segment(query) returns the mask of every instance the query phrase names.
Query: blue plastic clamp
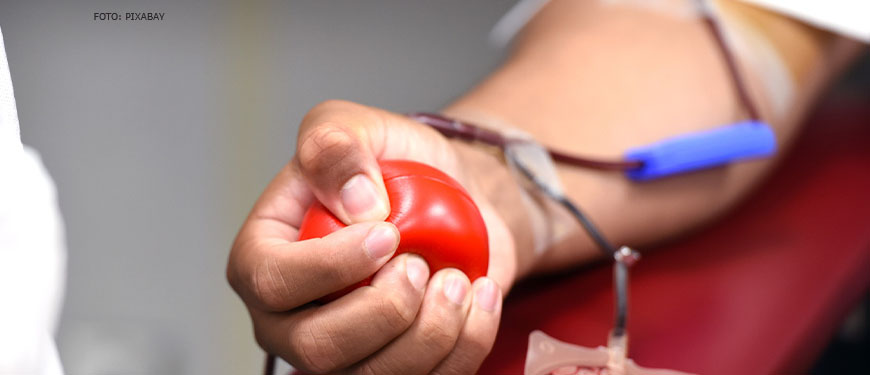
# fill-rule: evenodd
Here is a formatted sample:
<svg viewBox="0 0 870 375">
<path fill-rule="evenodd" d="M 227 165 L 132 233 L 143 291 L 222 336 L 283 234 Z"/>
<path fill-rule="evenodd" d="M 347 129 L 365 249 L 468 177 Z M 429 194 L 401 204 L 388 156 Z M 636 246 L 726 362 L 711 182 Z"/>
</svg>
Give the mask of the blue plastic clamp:
<svg viewBox="0 0 870 375">
<path fill-rule="evenodd" d="M 719 166 L 740 160 L 770 156 L 776 151 L 775 135 L 769 126 L 760 121 L 746 121 L 705 131 L 689 133 L 638 148 L 630 149 L 625 156 L 626 160 L 644 162 L 642 167 L 626 171 L 626 175 L 631 179 L 637 181 L 645 181 L 687 172 Z"/>
</svg>

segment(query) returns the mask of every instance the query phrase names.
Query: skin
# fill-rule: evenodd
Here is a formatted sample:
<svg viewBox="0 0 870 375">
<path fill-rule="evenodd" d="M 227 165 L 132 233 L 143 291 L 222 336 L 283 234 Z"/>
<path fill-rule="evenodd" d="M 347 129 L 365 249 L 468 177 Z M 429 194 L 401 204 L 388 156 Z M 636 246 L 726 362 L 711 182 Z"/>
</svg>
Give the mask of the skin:
<svg viewBox="0 0 870 375">
<path fill-rule="evenodd" d="M 227 279 L 248 307 L 259 345 L 306 372 L 376 374 L 473 374 L 493 346 L 499 322 L 504 294 L 523 276 L 579 265 L 599 256 L 590 239 L 572 222 L 560 223 L 571 229 L 542 254 L 534 251 L 529 208 L 516 203 L 524 192 L 492 149 L 446 139 L 431 129 L 395 113 L 350 102 L 330 101 L 314 106 L 301 122 L 296 154 L 266 188 L 240 230 L 229 257 Z M 627 147 L 649 143 L 672 135 L 737 121 L 743 117 L 726 71 L 710 37 L 698 21 L 627 7 L 603 6 L 597 2 L 557 0 L 546 6 L 524 30 L 507 62 L 444 111 L 448 115 L 496 127 L 505 122 L 524 130 L 544 144 L 588 155 L 617 158 Z M 614 243 L 641 246 L 671 238 L 717 217 L 745 195 L 777 162 L 773 159 L 745 163 L 646 184 L 633 184 L 616 174 L 559 167 L 559 173 L 569 195 L 591 216 Z M 447 269 L 430 276 L 424 261 L 410 254 L 390 259 L 399 240 L 396 228 L 385 222 L 389 206 L 377 163 L 378 159 L 408 159 L 423 162 L 447 172 L 466 187 L 481 210 L 489 232 L 491 254 L 489 275 L 472 283 L 459 270 Z M 754 97 L 785 149 L 793 138 L 806 108 L 856 51 L 857 45 L 768 12 L 728 2 L 721 7 L 736 35 L 763 35 L 774 48 L 792 52 L 780 55 L 794 80 L 796 92 L 787 112 L 775 115 L 761 78 L 751 64 L 741 63 Z M 322 238 L 296 241 L 304 211 L 316 198 L 350 226 Z M 325 305 L 311 304 L 313 300 L 377 273 L 372 283 Z"/>
<path fill-rule="evenodd" d="M 278 354 L 300 369 L 314 373 L 341 371 L 372 374 L 447 373 L 473 373 L 491 347 L 499 323 L 503 287 L 515 281 L 514 245 L 505 223 L 460 167 L 463 161 L 450 143 L 436 132 L 393 113 L 348 102 L 330 101 L 314 107 L 302 122 L 296 156 L 274 179 L 255 205 L 238 236 L 231 252 L 227 277 L 249 308 L 258 342 L 267 351 Z M 304 211 L 317 198 L 347 223 L 352 221 L 342 204 L 341 191 L 346 182 L 361 174 L 377 185 L 377 196 L 386 197 L 376 159 L 411 159 L 433 165 L 458 179 L 477 202 L 490 233 L 492 265 L 490 275 L 471 284 L 463 272 L 453 269 L 438 271 L 426 285 L 427 267 L 417 256 L 401 255 L 387 262 L 395 250 L 399 234 L 392 224 L 381 222 L 389 212 L 376 204 L 355 219 L 360 222 L 322 238 L 295 242 Z M 374 259 L 366 254 L 365 238 L 379 228 L 387 228 L 394 239 L 387 253 Z M 317 306 L 308 302 L 369 276 L 380 268 L 371 284 L 325 305 Z M 423 285 L 416 287 L 408 269 L 415 264 L 422 267 Z"/>
</svg>

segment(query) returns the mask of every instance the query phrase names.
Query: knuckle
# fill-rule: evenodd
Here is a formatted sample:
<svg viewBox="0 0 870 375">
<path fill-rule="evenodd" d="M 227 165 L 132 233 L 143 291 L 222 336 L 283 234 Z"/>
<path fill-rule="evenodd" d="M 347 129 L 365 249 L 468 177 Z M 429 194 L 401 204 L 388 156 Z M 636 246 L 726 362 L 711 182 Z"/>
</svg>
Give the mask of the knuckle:
<svg viewBox="0 0 870 375">
<path fill-rule="evenodd" d="M 309 132 L 302 141 L 298 149 L 298 154 L 299 162 L 303 169 L 310 172 L 315 172 L 328 171 L 344 159 L 351 155 L 356 145 L 356 143 L 349 131 L 336 124 L 327 122 L 319 125 Z"/>
<path fill-rule="evenodd" d="M 469 355 L 475 356 L 484 357 L 489 353 L 492 347 L 493 340 L 485 336 L 481 335 L 473 335 L 465 338 L 466 342 L 465 346 Z"/>
<path fill-rule="evenodd" d="M 416 316 L 416 312 L 411 303 L 400 295 L 393 293 L 386 295 L 377 306 L 377 313 L 387 321 L 397 327 L 407 328 L 412 324 Z"/>
<path fill-rule="evenodd" d="M 446 329 L 442 323 L 441 319 L 435 319 L 437 320 L 420 321 L 420 335 L 422 340 L 428 347 L 432 351 L 438 353 L 448 353 L 452 348 L 456 340 L 456 334 Z"/>
<path fill-rule="evenodd" d="M 324 269 L 323 272 L 326 280 L 329 280 L 329 284 L 345 287 L 360 281 L 363 275 L 358 275 L 359 270 L 353 267 L 332 266 Z M 327 264 L 338 265 L 342 265 L 348 263 L 342 259 L 336 259 Z"/>
<path fill-rule="evenodd" d="M 274 348 L 272 348 L 268 339 L 268 336 L 256 319 L 252 319 L 253 323 L 254 331 L 254 337 L 257 345 L 265 351 L 270 353 L 274 352 Z"/>
<path fill-rule="evenodd" d="M 243 247 L 239 245 L 237 240 L 231 248 L 225 272 L 225 276 L 228 283 L 237 294 L 244 297 L 243 293 L 246 286 L 244 283 L 245 279 L 243 276 L 245 272 L 246 268 L 243 261 L 243 256 L 241 255 Z"/>
<path fill-rule="evenodd" d="M 276 260 L 271 257 L 267 257 L 260 262 L 252 276 L 250 283 L 254 293 L 254 297 L 264 306 L 268 309 L 274 311 L 280 311 L 290 308 L 287 305 L 287 297 L 291 294 L 290 289 L 281 274 L 280 268 Z"/>
<path fill-rule="evenodd" d="M 322 332 L 318 330 L 307 330 L 291 336 L 291 348 L 293 348 L 296 357 L 292 364 L 306 372 L 319 374 L 333 372 L 339 369 L 339 364 L 338 359 L 340 353 L 336 353 L 335 346 L 331 337 L 328 333 Z"/>
<path fill-rule="evenodd" d="M 227 265 L 225 272 L 225 276 L 228 283 L 234 291 L 238 294 L 241 288 L 240 278 L 238 277 L 238 273 L 231 262 Z"/>
</svg>

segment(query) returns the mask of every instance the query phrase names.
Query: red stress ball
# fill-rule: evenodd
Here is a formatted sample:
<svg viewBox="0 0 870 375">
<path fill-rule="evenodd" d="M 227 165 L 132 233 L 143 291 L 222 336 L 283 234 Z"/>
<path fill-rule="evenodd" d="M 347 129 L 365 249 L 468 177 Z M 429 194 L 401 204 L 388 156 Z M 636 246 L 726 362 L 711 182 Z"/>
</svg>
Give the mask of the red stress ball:
<svg viewBox="0 0 870 375">
<path fill-rule="evenodd" d="M 391 211 L 386 221 L 394 224 L 400 232 L 400 242 L 394 256 L 404 253 L 419 254 L 428 264 L 432 274 L 443 268 L 453 267 L 463 271 L 471 281 L 487 274 L 489 255 L 487 231 L 479 210 L 468 194 L 458 182 L 439 170 L 421 163 L 403 160 L 385 160 L 379 162 L 390 203 Z M 315 202 L 307 211 L 300 228 L 299 240 L 322 237 L 346 226 L 319 202 Z M 359 287 L 371 284 L 372 275 L 363 281 L 325 297 L 322 301 L 330 301 L 342 296 Z"/>
</svg>

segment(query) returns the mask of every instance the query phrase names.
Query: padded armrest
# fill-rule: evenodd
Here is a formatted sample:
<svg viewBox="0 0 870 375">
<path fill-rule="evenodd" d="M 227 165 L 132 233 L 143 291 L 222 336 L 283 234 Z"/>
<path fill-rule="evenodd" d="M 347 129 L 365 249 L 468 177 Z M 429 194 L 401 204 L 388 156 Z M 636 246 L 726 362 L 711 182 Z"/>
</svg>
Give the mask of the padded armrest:
<svg viewBox="0 0 870 375">
<path fill-rule="evenodd" d="M 786 373 L 805 372 L 831 338 L 843 317 L 870 286 L 870 107 L 866 98 L 861 101 L 827 100 L 808 121 L 805 131 L 781 166 L 755 194 L 718 223 L 675 244 L 649 251 L 632 271 L 631 289 L 630 356 L 643 366 L 672 369 L 707 374 Z M 563 341 L 589 346 L 603 345 L 612 322 L 612 297 L 610 265 L 598 264 L 570 274 L 534 280 L 520 284 L 506 302 L 500 330 L 495 346 L 479 373 L 484 374 L 521 374 L 529 333 L 537 328 Z"/>
</svg>

